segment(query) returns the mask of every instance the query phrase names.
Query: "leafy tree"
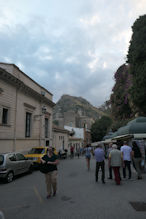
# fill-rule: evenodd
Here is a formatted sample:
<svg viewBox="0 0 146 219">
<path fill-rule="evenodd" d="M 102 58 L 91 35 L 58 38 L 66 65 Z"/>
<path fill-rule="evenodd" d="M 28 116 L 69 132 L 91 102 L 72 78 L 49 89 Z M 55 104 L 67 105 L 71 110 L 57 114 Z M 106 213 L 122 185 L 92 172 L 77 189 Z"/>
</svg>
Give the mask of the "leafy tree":
<svg viewBox="0 0 146 219">
<path fill-rule="evenodd" d="M 104 116 L 102 117 L 101 118 L 101 119 L 94 121 L 96 122 L 92 124 L 91 131 L 92 142 L 101 141 L 106 134 L 112 123 L 112 121 L 110 117 Z"/>
<path fill-rule="evenodd" d="M 111 125 L 111 129 L 114 133 L 116 131 L 121 127 L 126 125 L 129 121 L 130 120 L 113 120 L 112 127 Z"/>
<path fill-rule="evenodd" d="M 103 112 L 107 114 L 109 117 L 111 114 L 111 104 L 110 100 L 108 100 L 104 102 L 105 103 L 101 105 L 98 109 Z"/>
<path fill-rule="evenodd" d="M 132 115 L 132 111 L 130 106 L 129 95 L 129 87 L 131 86 L 132 80 L 131 76 L 129 73 L 129 66 L 128 66 L 124 64 L 121 66 L 120 66 L 114 76 L 115 80 L 115 84 L 112 90 L 112 93 L 110 97 L 111 105 L 111 110 L 113 118 L 117 120 L 118 119 L 120 120 L 130 118 Z"/>
<path fill-rule="evenodd" d="M 130 72 L 133 78 L 133 81 L 132 86 L 130 90 L 131 98 L 133 103 L 137 108 L 137 112 L 142 115 L 146 115 L 146 67 L 146 15 L 142 15 L 144 16 L 141 16 L 137 19 L 132 27 L 133 32 L 132 39 L 131 39 L 128 53 L 127 57 L 127 61 L 130 65 Z"/>
</svg>

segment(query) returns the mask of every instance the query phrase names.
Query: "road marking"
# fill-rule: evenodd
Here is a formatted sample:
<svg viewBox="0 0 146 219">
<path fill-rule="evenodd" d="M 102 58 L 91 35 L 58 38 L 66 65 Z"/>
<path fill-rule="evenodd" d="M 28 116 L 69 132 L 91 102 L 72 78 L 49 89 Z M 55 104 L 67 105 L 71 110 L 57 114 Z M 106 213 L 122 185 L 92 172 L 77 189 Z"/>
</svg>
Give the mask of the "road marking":
<svg viewBox="0 0 146 219">
<path fill-rule="evenodd" d="M 6 211 L 7 210 L 11 210 L 21 208 L 29 208 L 31 206 L 29 205 L 17 205 L 15 206 L 14 206 L 3 208 L 0 210 Z"/>
<path fill-rule="evenodd" d="M 40 194 L 39 193 L 37 188 L 36 187 L 35 185 L 33 188 L 35 193 L 38 198 L 41 204 L 42 202 L 43 204 L 43 200 Z"/>
</svg>

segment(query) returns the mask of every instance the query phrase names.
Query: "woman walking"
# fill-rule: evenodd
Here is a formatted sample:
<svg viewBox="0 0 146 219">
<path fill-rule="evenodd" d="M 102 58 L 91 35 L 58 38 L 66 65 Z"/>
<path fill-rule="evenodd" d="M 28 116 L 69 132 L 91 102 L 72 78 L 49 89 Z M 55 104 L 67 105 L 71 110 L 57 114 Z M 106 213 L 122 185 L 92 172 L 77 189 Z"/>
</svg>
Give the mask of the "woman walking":
<svg viewBox="0 0 146 219">
<path fill-rule="evenodd" d="M 91 153 L 92 149 L 88 144 L 84 149 L 85 155 L 87 166 L 88 172 L 90 169 L 90 165 Z"/>
</svg>

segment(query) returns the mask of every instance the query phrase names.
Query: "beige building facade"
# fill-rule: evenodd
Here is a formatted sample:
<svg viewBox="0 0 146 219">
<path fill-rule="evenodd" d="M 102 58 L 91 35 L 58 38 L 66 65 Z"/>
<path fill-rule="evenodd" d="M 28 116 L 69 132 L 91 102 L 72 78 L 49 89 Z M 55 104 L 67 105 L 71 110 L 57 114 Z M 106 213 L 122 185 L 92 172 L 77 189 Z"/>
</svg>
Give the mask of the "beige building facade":
<svg viewBox="0 0 146 219">
<path fill-rule="evenodd" d="M 19 69 L 16 65 L 12 64 L 0 63 L 0 152 L 17 151 L 26 151 L 35 146 L 52 146 L 52 111 L 54 104 L 52 100 L 52 94 L 29 77 Z"/>
<path fill-rule="evenodd" d="M 71 133 L 67 130 L 54 125 L 53 126 L 53 148 L 54 146 L 59 153 L 59 150 L 63 151 L 63 150 L 67 149 L 68 151 L 69 147 L 69 133 Z"/>
</svg>

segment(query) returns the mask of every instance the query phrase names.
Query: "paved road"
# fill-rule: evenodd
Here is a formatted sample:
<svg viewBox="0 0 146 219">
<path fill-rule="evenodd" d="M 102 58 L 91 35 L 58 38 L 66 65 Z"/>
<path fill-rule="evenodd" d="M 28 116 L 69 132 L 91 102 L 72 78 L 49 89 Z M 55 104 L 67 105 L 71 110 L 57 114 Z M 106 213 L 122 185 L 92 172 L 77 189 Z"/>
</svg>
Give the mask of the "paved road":
<svg viewBox="0 0 146 219">
<path fill-rule="evenodd" d="M 116 186 L 113 180 L 107 180 L 108 175 L 106 170 L 106 184 L 102 184 L 100 180 L 97 184 L 95 181 L 94 173 L 95 169 L 95 162 L 93 158 L 91 161 L 91 171 L 88 172 L 85 165 L 85 160 L 83 157 L 79 159 L 78 158 L 63 160 L 59 164 L 58 187 L 58 192 L 56 197 L 53 197 L 49 200 L 46 199 L 46 190 L 44 176 L 38 171 L 33 172 L 33 174 L 29 174 L 18 178 L 10 184 L 0 184 L 0 210 L 4 213 L 5 219 L 81 219 L 146 219 L 146 211 L 137 211 L 131 206 L 130 201 L 137 202 L 146 202 L 146 173 L 143 180 L 136 180 L 136 176 L 133 171 L 132 181 L 126 180 L 122 181 L 122 185 Z"/>
</svg>

